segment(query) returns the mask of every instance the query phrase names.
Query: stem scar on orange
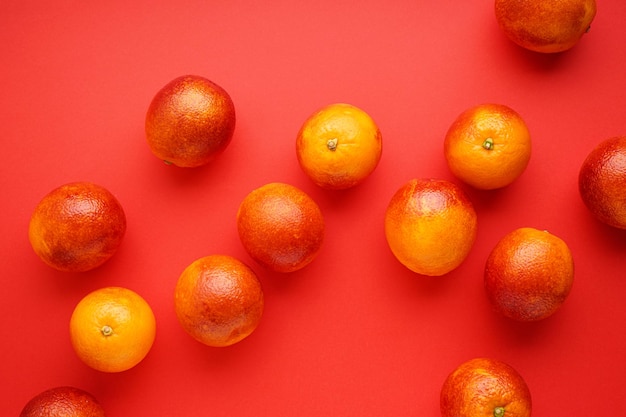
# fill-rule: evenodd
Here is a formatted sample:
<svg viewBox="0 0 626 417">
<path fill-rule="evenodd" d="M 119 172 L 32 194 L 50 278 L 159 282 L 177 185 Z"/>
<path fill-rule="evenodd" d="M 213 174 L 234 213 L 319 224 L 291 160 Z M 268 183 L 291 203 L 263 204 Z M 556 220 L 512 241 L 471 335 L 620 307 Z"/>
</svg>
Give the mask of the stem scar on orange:
<svg viewBox="0 0 626 417">
<path fill-rule="evenodd" d="M 531 138 L 526 124 L 519 114 L 509 107 L 499 104 L 482 104 L 466 110 L 460 114 L 450 127 L 445 137 L 444 144 L 444 154 L 450 170 L 458 178 L 464 182 L 478 189 L 490 190 L 499 188 L 509 185 L 525 171 L 531 156 Z"/>
<path fill-rule="evenodd" d="M 70 335 L 72 345 L 78 357 L 87 365 L 94 369 L 104 372 L 119 372 L 127 370 L 135 366 L 143 360 L 150 350 L 154 341 L 156 324 L 154 315 L 150 306 L 143 298 L 133 291 L 122 287 L 107 287 L 92 292 L 84 297 L 76 306 L 70 320 Z"/>
<path fill-rule="evenodd" d="M 299 131 L 296 142 L 296 152 L 299 164 L 305 173 L 314 183 L 323 188 L 337 190 L 350 188 L 363 182 L 376 168 L 380 160 L 382 152 L 382 136 L 378 127 L 374 121 L 366 112 L 355 106 L 343 103 L 335 103 L 324 107 L 307 118 Z"/>
<path fill-rule="evenodd" d="M 410 270 L 423 275 L 434 276 L 441 276 L 455 269 L 465 260 L 474 244 L 477 232 L 477 216 L 472 203 L 460 187 L 446 180 L 426 179 L 413 179 L 402 186 L 393 196 L 386 210 L 385 221 L 385 233 L 388 244 L 395 257 Z"/>
</svg>

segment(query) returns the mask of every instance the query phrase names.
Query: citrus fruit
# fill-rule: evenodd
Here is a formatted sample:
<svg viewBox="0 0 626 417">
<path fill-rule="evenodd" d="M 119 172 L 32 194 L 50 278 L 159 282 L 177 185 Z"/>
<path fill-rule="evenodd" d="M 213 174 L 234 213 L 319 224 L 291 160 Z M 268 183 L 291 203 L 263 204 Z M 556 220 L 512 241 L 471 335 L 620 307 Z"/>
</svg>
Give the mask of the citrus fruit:
<svg viewBox="0 0 626 417">
<path fill-rule="evenodd" d="M 70 320 L 70 333 L 71 343 L 77 355 L 86 365 L 103 372 L 120 372 L 130 369 L 142 361 L 150 350 L 155 338 L 155 318 L 149 304 L 139 295 L 132 290 L 120 287 L 106 287 L 94 291 L 85 296 L 75 307 Z"/>
<path fill-rule="evenodd" d="M 145 123 L 145 131 L 148 144 L 153 154 L 167 163 L 182 167 L 197 167 L 207 164 L 227 148 L 234 133 L 236 117 L 234 104 L 230 96 L 223 88 L 206 78 L 194 75 L 185 75 L 171 81 L 158 91 L 151 102 L 147 112 Z"/>
<path fill-rule="evenodd" d="M 584 34 L 588 31 L 596 13 L 596 0 L 555 0 L 551 1 L 539 0 L 495 0 L 495 13 L 497 22 L 507 37 L 515 43 L 522 47 L 536 52 L 547 53 L 554 53 L 566 51 L 576 45 Z"/>
<path fill-rule="evenodd" d="M 626 230 L 626 136 L 610 138 L 598 144 L 589 154 L 582 165 L 579 174 L 579 191 L 584 204 L 597 219 L 610 226 Z"/>
<path fill-rule="evenodd" d="M 563 240 L 546 231 L 526 227 L 514 230 L 503 237 L 495 246 L 488 257 L 484 273 L 484 282 L 487 296 L 495 309 L 507 317 L 520 321 L 536 321 L 546 318 L 556 312 L 565 301 L 573 285 L 574 271 L 573 259 L 569 248 Z"/>
<path fill-rule="evenodd" d="M 385 233 L 388 244 L 393 254 L 404 266 L 417 273 L 430 276 L 441 276 L 457 268 L 467 257 L 474 243 L 477 232 L 477 216 L 472 203 L 460 187 L 446 180 L 428 179 L 413 179 L 402 186 L 392 197 L 385 214 Z"/>
<path fill-rule="evenodd" d="M 462 181 L 478 189 L 490 190 L 507 186 L 520 176 L 525 170 L 529 162 L 531 154 L 531 138 L 527 127 L 520 115 L 508 106 L 490 103 L 475 106 L 467 109 L 459 115 L 449 128 L 444 140 L 444 154 L 448 165 L 452 173 Z"/>
<path fill-rule="evenodd" d="M 444 382 L 440 395 L 440 408 L 442 417 L 531 417 L 532 400 L 528 386 L 520 374 L 511 366 L 499 360 L 491 358 L 474 358 L 463 363 L 450 373 Z"/>
<path fill-rule="evenodd" d="M 322 212 L 314 200 L 305 192 L 294 186 L 282 183 L 269 183 L 250 192 L 240 204 L 236 218 L 239 237 L 244 248 L 255 261 L 269 270 L 286 273 L 298 270 L 311 263 L 320 251 L 324 236 L 325 226 Z"/>
<path fill-rule="evenodd" d="M 352 105 L 343 103 L 335 103 L 322 108 L 310 116 L 303 124 L 298 134 L 296 142 L 296 150 L 298 162 L 305 173 L 314 183 L 323 188 L 330 189 L 346 189 L 361 183 L 374 171 L 378 164 L 382 153 L 382 137 L 378 127 L 370 116 L 362 110 Z"/>
<path fill-rule="evenodd" d="M 105 417 L 104 410 L 100 404 L 93 395 L 81 389 L 68 386 L 62 386 L 49 389 L 38 394 L 29 401 L 22 410 L 19 417 Z"/>
<path fill-rule="evenodd" d="M 211 255 L 196 260 L 185 269 L 179 278 L 175 290 L 175 310 L 179 321 L 185 331 L 196 340 L 209 346 L 220 347 L 232 345 L 246 338 L 257 328 L 262 316 L 264 305 L 264 298 L 261 285 L 254 271 L 237 259 L 227 255 Z"/>
<path fill-rule="evenodd" d="M 29 225 L 29 240 L 36 254 L 48 265 L 60 271 L 75 272 L 83 272 L 98 267 L 112 257 L 122 242 L 126 229 L 126 219 L 124 211 L 118 200 L 104 187 L 88 182 L 75 182 L 60 186 L 43 197 L 32 213 Z"/>
</svg>

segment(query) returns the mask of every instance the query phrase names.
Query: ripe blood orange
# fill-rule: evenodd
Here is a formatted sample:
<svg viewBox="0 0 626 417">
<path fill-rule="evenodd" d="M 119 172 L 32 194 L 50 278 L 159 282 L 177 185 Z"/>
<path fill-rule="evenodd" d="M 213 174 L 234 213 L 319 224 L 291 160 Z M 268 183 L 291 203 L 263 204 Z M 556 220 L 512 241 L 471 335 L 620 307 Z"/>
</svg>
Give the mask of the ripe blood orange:
<svg viewBox="0 0 626 417">
<path fill-rule="evenodd" d="M 319 207 L 310 196 L 298 188 L 288 184 L 280 183 L 270 183 L 256 189 L 249 193 L 241 203 L 237 213 L 237 227 L 241 242 L 247 252 L 256 262 L 273 271 L 286 273 L 298 270 L 312 262 L 319 252 L 323 241 L 325 228 L 323 216 Z"/>
<path fill-rule="evenodd" d="M 565 301 L 573 285 L 574 273 L 573 259 L 570 250 L 564 241 L 548 232 L 530 228 L 519 228 L 505 235 L 494 247 L 487 260 L 484 273 L 484 283 L 488 298 L 497 311 L 510 318 L 520 321 L 535 321 L 543 319 L 555 313 Z"/>
<path fill-rule="evenodd" d="M 582 165 L 579 174 L 579 191 L 584 204 L 598 220 L 610 226 L 626 230 L 626 136 L 609 138 L 598 144 L 589 154 Z"/>
<path fill-rule="evenodd" d="M 440 408 L 442 417 L 530 417 L 532 405 L 531 395 L 526 383 L 520 374 L 511 366 L 499 360 L 488 358 L 476 358 L 465 362 L 457 367 L 445 380 L 440 393 Z"/>
<path fill-rule="evenodd" d="M 21 412 L 19 417 L 105 417 L 104 409 L 93 395 L 81 389 L 68 386 L 62 386 L 49 389 L 40 393 L 31 399 L 25 406 Z"/>
<path fill-rule="evenodd" d="M 121 243 L 126 230 L 126 219 L 124 211 L 118 200 L 104 187 L 88 182 L 76 182 L 63 185 L 51 191 L 37 205 L 31 217 L 29 227 L 29 240 L 35 252 L 46 264 L 60 271 L 75 272 L 84 272 L 100 266 L 114 255 Z"/>
<path fill-rule="evenodd" d="M 240 261 L 232 257 L 223 255 L 211 255 L 196 260 L 185 269 L 178 280 L 175 291 L 175 308 L 178 319 L 184 330 L 196 340 L 209 346 L 220 347 L 232 345 L 246 338 L 257 328 L 262 316 L 264 305 L 264 298 L 261 285 L 254 271 Z"/>
<path fill-rule="evenodd" d="M 73 312 L 70 321 L 70 336 L 72 345 L 77 355 L 86 365 L 103 372 L 119 372 L 127 370 L 135 366 L 143 360 L 150 350 L 155 338 L 155 318 L 151 308 L 143 298 L 133 291 L 125 288 L 117 287 L 107 287 L 92 292 L 87 295 L 78 303 Z"/>
<path fill-rule="evenodd" d="M 458 267 L 468 255 L 474 243 L 477 232 L 477 216 L 472 204 L 461 188 L 446 180 L 424 179 L 413 179 L 402 186 L 393 196 L 386 210 L 385 221 L 385 233 L 388 244 L 392 252 L 401 263 L 411 270 L 422 275 L 437 276 L 443 275 Z"/>
<path fill-rule="evenodd" d="M 382 136 L 377 126 L 371 117 L 364 111 L 352 105 L 343 103 L 335 103 L 322 108 L 313 114 L 305 121 L 298 134 L 296 144 L 296 150 L 298 161 L 304 172 L 320 187 L 330 189 L 346 189 L 361 183 L 374 171 L 378 164 L 382 153 Z"/>
<path fill-rule="evenodd" d="M 196 167 L 207 164 L 227 148 L 234 133 L 236 119 L 234 105 L 230 96 L 223 88 L 206 78 L 194 75 L 189 75 L 175 78 L 157 92 L 148 109 L 145 122 L 146 139 L 153 154 L 167 163 L 182 167 Z"/>
<path fill-rule="evenodd" d="M 525 171 L 531 156 L 531 138 L 526 124 L 519 114 L 508 106 L 497 104 L 482 104 L 468 109 L 461 113 L 449 128 L 444 141 L 444 154 L 448 165 L 452 173 L 459 179 L 475 188 L 489 190 L 503 187 L 509 185 Z"/>
</svg>

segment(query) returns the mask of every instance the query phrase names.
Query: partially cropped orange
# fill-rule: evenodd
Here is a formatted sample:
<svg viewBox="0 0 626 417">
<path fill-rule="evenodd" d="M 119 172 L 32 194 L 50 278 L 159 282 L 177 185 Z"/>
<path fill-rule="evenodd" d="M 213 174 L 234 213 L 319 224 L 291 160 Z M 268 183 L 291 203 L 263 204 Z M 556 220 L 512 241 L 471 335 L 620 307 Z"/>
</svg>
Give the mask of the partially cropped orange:
<svg viewBox="0 0 626 417">
<path fill-rule="evenodd" d="M 531 140 L 529 131 L 525 122 L 517 112 L 505 105 L 488 103 L 471 107 L 460 114 L 450 127 L 445 137 L 444 144 L 444 154 L 448 165 L 452 173 L 462 181 L 478 189 L 490 190 L 507 186 L 517 179 L 525 170 L 531 157 Z"/>
<path fill-rule="evenodd" d="M 591 213 L 600 221 L 610 226 L 626 230 L 626 136 L 609 138 L 599 143 L 587 156 L 580 169 L 578 181 L 580 195 L 584 203 Z"/>
<path fill-rule="evenodd" d="M 378 164 L 382 153 L 382 136 L 378 127 L 374 121 L 366 112 L 355 106 L 343 103 L 336 103 L 324 107 L 308 117 L 299 131 L 296 142 L 296 152 L 299 164 L 305 173 L 314 183 L 323 188 L 330 189 L 346 189 L 361 183 L 374 171 Z"/>
<path fill-rule="evenodd" d="M 230 346 L 249 336 L 259 325 L 264 307 L 264 297 L 261 285 L 254 271 L 238 259 L 224 255 L 211 255 L 196 260 L 187 267 L 178 279 L 175 291 L 175 309 L 178 320 L 185 331 L 196 340 L 209 346 L 218 347 Z"/>
<path fill-rule="evenodd" d="M 555 313 L 567 299 L 573 285 L 574 275 L 574 264 L 570 249 L 563 240 L 547 231 L 527 227 L 514 230 L 503 237 L 492 250 L 487 260 L 484 273 L 484 283 L 487 297 L 496 310 L 505 316 L 518 321 L 536 321 L 544 319 Z"/>
<path fill-rule="evenodd" d="M 237 228 L 241 242 L 248 254 L 259 264 L 272 271 L 286 273 L 295 271 L 305 267 L 316 258 L 321 248 L 325 231 L 324 218 L 318 205 L 308 194 L 294 186 L 282 183 L 269 183 L 250 192 L 240 204 L 237 214 Z"/>
<path fill-rule="evenodd" d="M 18 417 L 105 417 L 105 413 L 103 408 L 96 398 L 90 393 L 81 389 L 69 386 L 60 386 L 43 391 L 34 397 L 25 405 Z"/>
<path fill-rule="evenodd" d="M 496 19 L 502 30 L 510 40 L 522 47 L 536 52 L 547 53 L 556 53 L 568 50 L 575 46 L 589 29 L 596 13 L 596 0 L 495 0 L 495 11 Z"/>
<path fill-rule="evenodd" d="M 450 373 L 444 382 L 440 394 L 440 408 L 442 417 L 530 417 L 532 408 L 531 393 L 524 379 L 512 366 L 499 360 L 491 358 L 474 358 L 463 363 Z"/>
<path fill-rule="evenodd" d="M 182 167 L 197 167 L 207 164 L 224 151 L 230 142 L 234 133 L 236 120 L 234 103 L 225 89 L 208 79 L 195 75 L 185 75 L 171 81 L 158 91 L 151 102 L 146 115 L 145 124 L 146 139 L 153 154 L 167 163 Z"/>
<path fill-rule="evenodd" d="M 122 206 L 112 193 L 102 186 L 88 182 L 76 182 L 60 186 L 44 196 L 35 208 L 30 220 L 28 235 L 34 251 L 46 264 L 60 271 L 75 272 L 84 272 L 100 266 L 114 255 L 121 243 L 126 231 L 126 217 Z"/>
<path fill-rule="evenodd" d="M 386 210 L 385 221 L 385 233 L 388 244 L 393 254 L 404 266 L 417 273 L 429 276 L 440 276 L 448 273 L 457 268 L 465 260 L 474 244 L 477 233 L 477 216 L 472 203 L 460 187 L 446 180 L 428 179 L 413 179 L 402 186 L 393 196 Z"/>
<path fill-rule="evenodd" d="M 143 360 L 152 347 L 155 337 L 156 326 L 155 317 L 149 304 L 139 295 L 130 289 L 119 287 L 106 287 L 92 292 L 87 295 L 78 303 L 73 312 L 70 321 L 70 337 L 73 348 L 80 359 L 87 365 L 94 369 L 104 372 L 122 372 L 135 366 Z"/>
</svg>

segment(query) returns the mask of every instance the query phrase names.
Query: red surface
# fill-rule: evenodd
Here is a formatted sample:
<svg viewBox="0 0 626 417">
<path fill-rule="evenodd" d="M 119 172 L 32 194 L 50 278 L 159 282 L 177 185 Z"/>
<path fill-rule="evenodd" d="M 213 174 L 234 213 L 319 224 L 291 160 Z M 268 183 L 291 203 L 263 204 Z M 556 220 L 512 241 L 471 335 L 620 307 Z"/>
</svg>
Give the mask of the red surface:
<svg viewBox="0 0 626 417">
<path fill-rule="evenodd" d="M 626 82 L 626 1 L 598 0 L 598 14 L 589 33 L 571 52 L 548 56 L 527 52 L 506 40 L 496 24 L 491 0 L 453 1 L 210 1 L 3 1 L 0 6 L 0 46 L 2 87 L 0 113 L 3 159 L 0 169 L 2 191 L 0 372 L 2 415 L 15 416 L 32 396 L 48 388 L 68 384 L 88 390 L 100 400 L 109 416 L 437 416 L 440 387 L 448 373 L 460 363 L 475 356 L 491 356 L 508 362 L 524 376 L 533 394 L 534 415 L 591 416 L 609 410 L 621 410 L 626 383 L 626 307 L 626 233 L 598 224 L 583 206 L 577 191 L 577 173 L 586 154 L 602 139 L 625 134 Z M 402 184 L 415 176 L 452 179 L 442 154 L 443 135 L 456 116 L 467 107 L 483 102 L 497 102 L 511 106 L 525 118 L 533 137 L 533 156 L 525 174 L 509 188 L 493 192 L 467 191 L 479 214 L 478 239 L 466 263 L 445 277 L 429 278 L 412 273 L 394 259 L 384 239 L 383 220 L 387 201 Z M 117 255 L 101 268 L 84 274 L 57 273 L 37 259 L 27 239 L 28 220 L 35 205 L 51 188 L 75 180 L 95 181 L 111 190 L 125 207 L 129 230 Z M 573 291 L 560 312 L 543 322 L 522 325 L 497 316 L 487 304 L 481 280 L 487 253 L 504 234 L 521 225 L 547 229 L 568 242 L 577 264 Z M 224 87 L 234 99 L 238 117 L 235 135 L 227 151 L 210 166 L 189 171 L 165 165 L 150 154 L 143 133 L 144 114 L 155 92 L 174 77 L 189 73 L 203 75 Z M 173 288 L 182 269 L 197 258 L 213 253 L 232 254 L 253 266 L 265 289 L 266 307 L 261 326 L 247 339 L 229 348 L 206 348 L 186 335 L 173 315 Z M 270 181 L 288 182 L 308 192 L 320 204 L 327 222 L 327 236 L 318 258 L 304 270 L 288 275 L 273 274 L 252 263 L 239 242 L 235 222 L 236 209 L 247 192 Z M 105 374 L 89 369 L 76 358 L 69 343 L 68 321 L 75 304 L 90 290 L 109 285 L 127 286 L 145 297 L 157 316 L 157 340 L 147 358 L 137 367 L 121 374 Z M 343 193 L 317 189 L 300 170 L 295 155 L 295 136 L 303 120 L 317 108 L 341 100 L 365 109 L 379 125 L 384 140 L 382 163 L 363 185 Z"/>
</svg>

